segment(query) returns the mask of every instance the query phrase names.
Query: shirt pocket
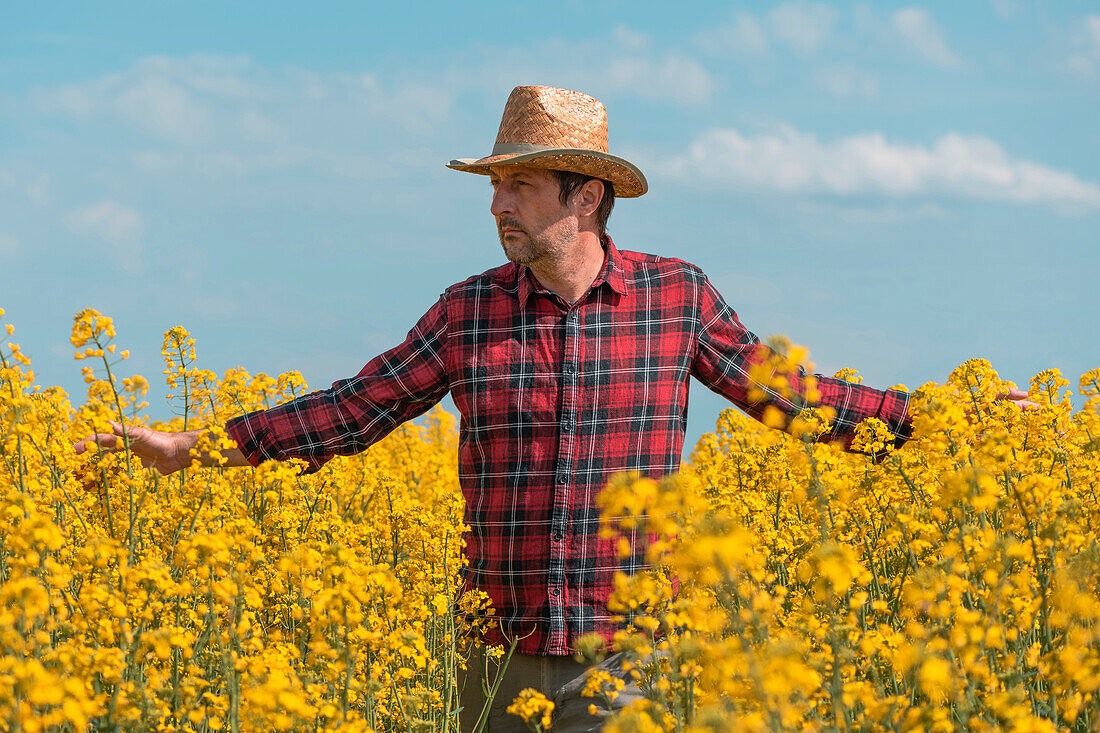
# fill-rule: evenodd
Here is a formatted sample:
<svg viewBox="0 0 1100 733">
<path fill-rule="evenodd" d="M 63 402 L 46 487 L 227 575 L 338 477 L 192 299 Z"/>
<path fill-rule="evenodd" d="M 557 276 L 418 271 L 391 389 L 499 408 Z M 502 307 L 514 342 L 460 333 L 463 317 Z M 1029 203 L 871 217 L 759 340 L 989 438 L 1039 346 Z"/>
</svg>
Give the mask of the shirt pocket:
<svg viewBox="0 0 1100 733">
<path fill-rule="evenodd" d="M 552 361 L 551 355 L 543 353 L 534 342 L 525 346 L 514 339 L 489 345 L 474 357 L 471 367 L 471 382 L 472 404 L 482 418 L 487 419 L 493 430 L 505 429 L 516 439 L 527 445 L 534 439 L 545 439 L 549 432 L 555 430 L 561 403 L 561 365 Z"/>
<path fill-rule="evenodd" d="M 484 432 L 496 433 L 512 431 L 518 415 L 522 412 L 529 385 L 525 384 L 524 367 L 521 351 L 513 341 L 489 345 L 473 353 L 463 369 L 464 373 L 465 413 L 472 429 Z"/>
</svg>

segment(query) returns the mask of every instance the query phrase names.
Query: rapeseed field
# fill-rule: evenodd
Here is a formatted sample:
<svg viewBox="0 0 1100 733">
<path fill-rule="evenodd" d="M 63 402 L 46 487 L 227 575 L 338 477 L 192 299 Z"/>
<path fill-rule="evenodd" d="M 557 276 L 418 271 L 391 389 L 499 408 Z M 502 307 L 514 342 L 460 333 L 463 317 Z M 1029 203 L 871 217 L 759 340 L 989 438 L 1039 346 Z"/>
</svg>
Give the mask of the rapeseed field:
<svg viewBox="0 0 1100 733">
<path fill-rule="evenodd" d="M 611 649 L 626 650 L 647 697 L 608 721 L 611 731 L 936 730 L 1087 731 L 1100 727 L 1100 500 L 1100 369 L 1083 375 L 1076 386 L 1085 403 L 1075 411 L 1066 379 L 1052 369 L 1030 380 L 1031 412 L 996 399 L 1007 388 L 987 363 L 976 359 L 960 365 L 943 385 L 927 384 L 913 392 L 914 440 L 895 451 L 883 424 L 866 421 L 851 452 L 815 439 L 828 428 L 829 413 L 809 409 L 783 434 L 727 409 L 677 476 L 657 481 L 624 475 L 613 479 L 601 498 L 606 534 L 655 537 L 647 548 L 658 571 L 618 579 L 612 601 L 625 626 L 612 640 L 586 638 L 581 652 L 594 661 Z M 58 388 L 37 386 L 28 359 L 13 342 L 0 350 L 0 728 L 12 731 L 457 731 L 458 673 L 493 613 L 482 593 L 462 591 L 463 504 L 457 481 L 455 418 L 436 407 L 423 424 L 407 424 L 359 456 L 335 459 L 315 474 L 301 475 L 295 462 L 240 469 L 194 468 L 164 477 L 127 453 L 76 455 L 72 444 L 115 421 L 178 430 L 221 424 L 232 416 L 286 401 L 308 390 L 301 375 L 214 374 L 198 367 L 194 341 L 182 327 L 165 333 L 163 355 L 175 418 L 161 425 L 146 420 L 147 380 L 123 374 L 126 361 L 110 318 L 88 309 L 75 318 L 71 339 L 88 386 L 79 405 Z M 553 724 L 550 703 L 528 692 L 511 705 L 537 731 Z M 806 355 L 792 346 L 760 373 L 777 390 Z M 621 683 L 594 673 L 587 693 L 614 698 Z M 225 449 L 225 437 L 215 432 L 206 450 Z"/>
</svg>

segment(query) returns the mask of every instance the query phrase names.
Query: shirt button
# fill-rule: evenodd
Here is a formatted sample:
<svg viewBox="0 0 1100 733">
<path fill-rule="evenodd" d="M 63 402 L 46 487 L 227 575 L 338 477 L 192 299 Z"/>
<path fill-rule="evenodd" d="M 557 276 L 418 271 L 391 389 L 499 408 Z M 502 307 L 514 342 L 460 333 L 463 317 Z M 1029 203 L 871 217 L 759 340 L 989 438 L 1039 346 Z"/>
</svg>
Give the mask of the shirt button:
<svg viewBox="0 0 1100 733">
<path fill-rule="evenodd" d="M 550 592 L 553 597 L 558 597 L 560 594 L 560 590 L 556 588 L 552 588 Z"/>
<path fill-rule="evenodd" d="M 553 536 L 553 540 L 559 542 L 563 540 L 563 534 L 559 533 L 555 533 Z"/>
<path fill-rule="evenodd" d="M 566 474 L 563 473 L 558 475 L 557 480 L 559 484 L 563 484 L 567 483 L 567 478 Z"/>
</svg>

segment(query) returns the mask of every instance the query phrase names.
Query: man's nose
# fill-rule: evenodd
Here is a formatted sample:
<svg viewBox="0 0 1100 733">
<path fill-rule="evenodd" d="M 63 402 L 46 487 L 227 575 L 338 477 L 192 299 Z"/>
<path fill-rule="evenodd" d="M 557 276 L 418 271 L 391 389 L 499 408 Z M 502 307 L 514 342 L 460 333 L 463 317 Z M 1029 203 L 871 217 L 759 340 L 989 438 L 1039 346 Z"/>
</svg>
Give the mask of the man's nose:
<svg viewBox="0 0 1100 733">
<path fill-rule="evenodd" d="M 514 213 L 513 200 L 505 185 L 498 185 L 494 190 L 490 208 L 491 212 L 494 217 L 499 217 L 505 214 Z"/>
</svg>

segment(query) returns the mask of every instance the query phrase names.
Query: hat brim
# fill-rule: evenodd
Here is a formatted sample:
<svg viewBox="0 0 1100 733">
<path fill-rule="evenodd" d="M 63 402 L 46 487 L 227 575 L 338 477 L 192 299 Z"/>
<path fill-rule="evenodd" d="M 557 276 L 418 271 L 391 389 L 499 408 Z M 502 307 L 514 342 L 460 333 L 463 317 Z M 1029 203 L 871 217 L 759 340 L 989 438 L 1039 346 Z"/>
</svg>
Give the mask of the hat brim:
<svg viewBox="0 0 1100 733">
<path fill-rule="evenodd" d="M 483 175 L 490 175 L 490 166 L 521 165 L 544 169 L 572 171 L 609 181 L 614 185 L 616 198 L 628 198 L 642 196 L 649 188 L 642 171 L 625 159 L 595 150 L 567 148 L 553 148 L 536 152 L 520 154 L 499 154 L 477 159 L 455 159 L 446 164 L 450 169 Z"/>
</svg>

